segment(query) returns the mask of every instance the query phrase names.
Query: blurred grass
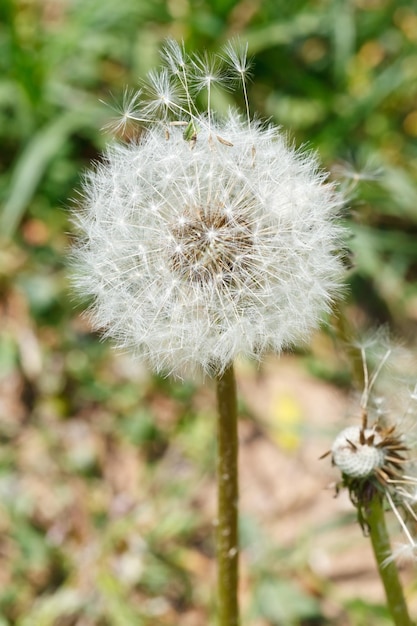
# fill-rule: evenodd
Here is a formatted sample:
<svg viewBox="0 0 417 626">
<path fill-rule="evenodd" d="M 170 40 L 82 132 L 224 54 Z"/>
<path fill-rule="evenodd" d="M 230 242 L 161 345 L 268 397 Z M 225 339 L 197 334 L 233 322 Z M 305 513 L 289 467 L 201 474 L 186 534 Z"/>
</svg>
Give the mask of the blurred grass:
<svg viewBox="0 0 417 626">
<path fill-rule="evenodd" d="M 408 0 L 305 1 L 263 0 L 147 0 L 3 0 L 0 6 L 0 163 L 0 263 L 1 309 L 0 366 L 2 371 L 0 410 L 0 626 L 124 626 L 128 624 L 204 624 L 213 616 L 213 550 L 209 517 L 201 503 L 210 493 L 214 464 L 212 401 L 211 392 L 149 377 L 138 364 L 133 367 L 90 334 L 68 285 L 66 256 L 71 237 L 66 209 L 80 186 L 80 175 L 109 139 L 101 130 L 112 113 L 99 100 L 110 101 L 157 63 L 159 46 L 167 35 L 184 39 L 187 48 L 218 50 L 228 38 L 239 35 L 256 55 L 249 95 L 254 109 L 287 129 L 296 143 L 313 147 L 346 188 L 352 206 L 346 217 L 352 231 L 353 268 L 349 276 L 351 294 L 342 307 L 343 316 L 367 323 L 385 321 L 412 343 L 417 322 L 417 97 L 417 4 Z M 325 624 L 326 581 L 315 581 L 321 591 L 312 593 L 305 581 L 309 564 L 287 554 L 285 572 L 275 566 L 283 558 L 282 549 L 267 539 L 261 562 L 251 570 L 252 601 L 246 603 L 247 624 Z M 383 608 L 353 601 L 340 607 L 340 624 L 389 624 Z M 251 519 L 242 519 L 243 538 L 262 532 Z"/>
</svg>

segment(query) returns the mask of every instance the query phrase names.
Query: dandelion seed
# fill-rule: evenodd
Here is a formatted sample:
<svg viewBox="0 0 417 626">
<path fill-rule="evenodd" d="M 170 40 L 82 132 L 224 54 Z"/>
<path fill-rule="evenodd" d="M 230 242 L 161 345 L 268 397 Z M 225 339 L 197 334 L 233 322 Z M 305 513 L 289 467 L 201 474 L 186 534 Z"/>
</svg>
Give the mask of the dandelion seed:
<svg viewBox="0 0 417 626">
<path fill-rule="evenodd" d="M 167 68 L 164 68 L 160 71 L 151 71 L 148 75 L 148 82 L 146 85 L 146 94 L 148 99 L 144 108 L 148 117 L 153 120 L 159 116 L 161 122 L 167 120 L 169 113 L 174 111 L 181 110 L 181 104 L 180 93 L 171 76 Z"/>
<path fill-rule="evenodd" d="M 210 109 L 199 113 L 195 98 L 202 86 L 208 88 L 221 73 L 219 58 L 188 57 L 181 45 L 169 40 L 163 52 L 163 69 L 149 74 L 147 83 L 136 96 L 130 95 L 123 119 L 133 119 L 140 110 L 143 129 L 137 142 L 110 145 L 101 164 L 86 176 L 83 207 L 74 216 L 82 235 L 74 252 L 78 290 L 92 298 L 91 315 L 94 326 L 115 339 L 118 345 L 145 359 L 155 371 L 183 375 L 201 371 L 212 374 L 223 372 L 239 354 L 259 359 L 266 350 L 278 352 L 308 339 L 339 292 L 342 266 L 338 251 L 342 234 L 337 219 L 343 200 L 319 168 L 315 155 L 295 150 L 275 126 L 249 121 L 233 110 L 222 120 Z M 230 66 L 244 85 L 248 73 L 247 50 L 236 51 L 231 47 L 226 48 Z"/>
<path fill-rule="evenodd" d="M 166 42 L 164 47 L 161 52 L 161 56 L 162 60 L 171 72 L 173 75 L 182 76 L 186 69 L 188 62 L 188 56 L 185 51 L 183 43 L 181 46 L 177 41 L 169 38 Z"/>
<path fill-rule="evenodd" d="M 332 166 L 332 172 L 342 184 L 343 190 L 347 197 L 355 197 L 358 187 L 364 183 L 375 183 L 382 178 L 384 171 L 380 165 L 374 164 L 368 160 L 364 162 L 362 158 L 362 162 L 352 161 L 340 161 Z"/>
<path fill-rule="evenodd" d="M 357 184 L 361 182 L 371 182 L 379 180 L 383 174 L 383 168 L 379 165 L 373 166 L 371 162 L 366 162 L 362 165 L 353 162 L 345 161 L 341 161 L 332 168 L 333 172 L 339 176 L 348 180 L 353 184 Z"/>
<path fill-rule="evenodd" d="M 247 88 L 247 84 L 250 74 L 250 62 L 248 59 L 248 43 L 244 44 L 238 40 L 233 42 L 229 42 L 224 49 L 224 58 L 229 64 L 234 71 L 236 76 L 242 85 L 246 111 L 248 126 L 250 128 L 250 109 Z"/>
<path fill-rule="evenodd" d="M 192 64 L 191 85 L 195 88 L 197 92 L 203 89 L 209 89 L 216 84 L 223 84 L 225 76 L 224 70 L 222 71 L 220 60 L 216 57 L 211 56 L 206 52 L 201 56 L 195 55 L 192 60 Z"/>
<path fill-rule="evenodd" d="M 142 108 L 141 104 L 142 90 L 136 91 L 126 86 L 123 92 L 121 103 L 114 101 L 111 106 L 116 115 L 105 125 L 104 129 L 117 134 L 125 135 L 131 123 L 145 121 L 145 113 Z"/>
</svg>

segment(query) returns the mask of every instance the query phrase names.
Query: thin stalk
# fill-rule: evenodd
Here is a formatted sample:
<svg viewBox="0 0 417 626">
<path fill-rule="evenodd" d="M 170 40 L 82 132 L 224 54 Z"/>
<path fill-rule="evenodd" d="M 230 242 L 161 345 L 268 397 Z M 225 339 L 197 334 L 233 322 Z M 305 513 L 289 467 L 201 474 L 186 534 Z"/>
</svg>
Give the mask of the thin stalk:
<svg viewBox="0 0 417 626">
<path fill-rule="evenodd" d="M 223 373 L 217 377 L 218 435 L 217 470 L 218 506 L 217 540 L 218 594 L 218 626 L 239 626 L 238 590 L 238 468 L 237 464 L 238 450 L 237 421 L 237 408 L 236 385 L 232 364 Z"/>
<path fill-rule="evenodd" d="M 380 577 L 384 587 L 387 600 L 387 604 L 393 621 L 396 626 L 413 626 L 413 622 L 410 619 L 396 565 L 394 561 L 387 562 L 387 556 L 391 554 L 391 548 L 386 526 L 381 494 L 376 493 L 372 499 L 366 507 L 365 516 L 366 521 L 369 527 L 369 532 L 373 550 L 377 564 Z"/>
</svg>

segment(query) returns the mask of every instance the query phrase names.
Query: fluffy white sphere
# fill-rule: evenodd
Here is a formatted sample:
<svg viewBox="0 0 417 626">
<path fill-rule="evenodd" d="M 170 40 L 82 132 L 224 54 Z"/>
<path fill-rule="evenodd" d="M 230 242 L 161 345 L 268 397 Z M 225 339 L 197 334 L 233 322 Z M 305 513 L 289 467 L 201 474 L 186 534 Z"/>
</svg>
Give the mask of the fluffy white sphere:
<svg viewBox="0 0 417 626">
<path fill-rule="evenodd" d="M 168 123 L 152 123 L 135 143 L 110 146 L 103 162 L 86 177 L 84 207 L 75 216 L 83 236 L 75 251 L 78 288 L 85 294 L 94 297 L 91 311 L 94 325 L 116 340 L 118 345 L 146 359 L 154 370 L 183 375 L 199 370 L 210 373 L 220 372 L 238 355 L 258 357 L 267 350 L 279 351 L 295 343 L 306 340 L 329 306 L 340 282 L 341 263 L 336 251 L 340 245 L 340 229 L 336 222 L 340 199 L 317 166 L 315 157 L 291 148 L 278 129 L 243 120 L 232 111 L 226 121 L 216 122 L 204 116 L 193 115 L 194 138 L 184 137 L 184 126 Z"/>
</svg>

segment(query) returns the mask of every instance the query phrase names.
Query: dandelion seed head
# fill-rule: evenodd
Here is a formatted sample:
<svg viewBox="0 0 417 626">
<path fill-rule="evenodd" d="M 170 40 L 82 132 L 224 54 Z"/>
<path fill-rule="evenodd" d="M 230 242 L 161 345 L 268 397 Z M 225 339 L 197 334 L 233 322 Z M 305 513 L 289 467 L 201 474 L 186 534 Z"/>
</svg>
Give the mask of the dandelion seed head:
<svg viewBox="0 0 417 626">
<path fill-rule="evenodd" d="M 342 265 L 338 253 L 342 232 L 337 222 L 343 199 L 321 171 L 314 154 L 296 150 L 278 129 L 232 111 L 222 120 L 211 111 L 198 112 L 194 95 L 202 86 L 195 83 L 196 68 L 218 70 L 219 60 L 189 58 L 178 43 L 170 41 L 163 51 L 164 68 L 150 74 L 133 106 L 144 112 L 144 130 L 135 142 L 109 145 L 102 162 L 85 177 L 83 206 L 74 213 L 81 234 L 74 252 L 78 289 L 93 299 L 90 311 L 93 325 L 116 340 L 117 345 L 146 360 L 155 371 L 181 375 L 221 372 L 238 355 L 260 358 L 267 349 L 278 353 L 298 342 L 306 341 L 330 308 L 341 287 Z M 234 61 L 241 69 L 248 64 L 239 54 Z"/>
</svg>

